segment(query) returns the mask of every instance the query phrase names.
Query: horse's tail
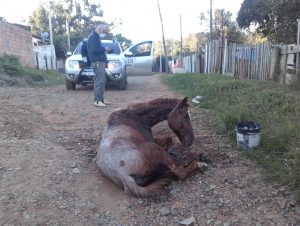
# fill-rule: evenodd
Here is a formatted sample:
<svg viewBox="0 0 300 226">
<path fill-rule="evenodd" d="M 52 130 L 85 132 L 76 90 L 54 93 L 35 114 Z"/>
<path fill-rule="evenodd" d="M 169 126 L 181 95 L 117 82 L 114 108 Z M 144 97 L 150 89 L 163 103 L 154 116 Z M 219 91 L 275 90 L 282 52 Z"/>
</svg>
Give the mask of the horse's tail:
<svg viewBox="0 0 300 226">
<path fill-rule="evenodd" d="M 136 184 L 135 179 L 130 176 L 128 176 L 126 181 L 122 184 L 124 184 L 124 190 L 133 194 L 133 195 L 140 196 L 146 196 L 150 195 L 159 191 L 165 186 L 169 184 L 173 181 L 174 181 L 174 178 L 168 177 L 163 177 L 158 179 L 147 185 L 143 187 L 140 186 Z"/>
</svg>

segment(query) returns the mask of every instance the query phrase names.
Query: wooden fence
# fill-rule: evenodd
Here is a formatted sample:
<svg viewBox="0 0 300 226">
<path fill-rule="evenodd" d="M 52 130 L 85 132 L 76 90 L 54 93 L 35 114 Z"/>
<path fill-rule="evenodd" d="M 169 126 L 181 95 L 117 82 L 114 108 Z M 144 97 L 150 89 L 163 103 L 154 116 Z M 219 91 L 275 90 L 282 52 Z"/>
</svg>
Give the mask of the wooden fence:
<svg viewBox="0 0 300 226">
<path fill-rule="evenodd" d="M 207 61 L 205 72 L 208 73 L 213 73 L 226 74 L 230 75 L 244 79 L 252 79 L 265 81 L 270 79 L 270 68 L 272 56 L 272 43 L 264 43 L 260 44 L 250 45 L 227 44 L 227 40 L 216 40 L 210 43 L 206 47 L 206 63 Z"/>
<path fill-rule="evenodd" d="M 183 59 L 183 67 L 186 72 L 207 73 L 227 75 L 243 79 L 259 80 L 264 81 L 270 80 L 277 81 L 281 83 L 291 84 L 300 81 L 299 75 L 300 67 L 296 65 L 297 60 L 297 56 L 300 52 L 300 46 L 296 45 L 288 45 L 282 46 L 269 43 L 264 43 L 249 45 L 241 45 L 233 43 L 228 44 L 227 39 L 218 39 L 220 40 L 215 40 L 207 44 L 205 48 L 200 48 L 198 53 L 196 55 L 186 56 Z"/>
</svg>

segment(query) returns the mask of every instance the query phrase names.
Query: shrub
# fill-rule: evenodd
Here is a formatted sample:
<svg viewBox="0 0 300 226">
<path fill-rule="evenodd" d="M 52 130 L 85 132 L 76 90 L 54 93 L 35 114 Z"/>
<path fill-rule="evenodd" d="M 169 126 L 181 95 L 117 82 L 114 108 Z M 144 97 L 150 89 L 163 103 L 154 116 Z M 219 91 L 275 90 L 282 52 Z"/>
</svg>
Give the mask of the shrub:
<svg viewBox="0 0 300 226">
<path fill-rule="evenodd" d="M 10 76 L 11 77 L 17 77 L 24 78 L 27 82 L 31 84 L 34 83 L 55 84 L 59 84 L 63 83 L 64 79 L 63 75 L 55 71 L 49 71 L 33 69 L 34 68 L 23 67 L 20 63 L 18 57 L 11 55 L 4 54 L 0 59 L 0 71 Z"/>
</svg>

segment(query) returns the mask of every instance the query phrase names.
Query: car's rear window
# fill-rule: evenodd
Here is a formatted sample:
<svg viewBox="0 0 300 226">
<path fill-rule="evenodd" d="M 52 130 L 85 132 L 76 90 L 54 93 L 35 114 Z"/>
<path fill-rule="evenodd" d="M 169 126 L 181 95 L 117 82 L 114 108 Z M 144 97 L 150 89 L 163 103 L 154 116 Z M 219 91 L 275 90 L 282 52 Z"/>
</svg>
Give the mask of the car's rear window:
<svg viewBox="0 0 300 226">
<path fill-rule="evenodd" d="M 111 54 L 118 54 L 118 56 L 121 52 L 120 48 L 117 42 L 107 43 L 102 42 L 101 44 L 102 46 L 110 48 L 112 50 L 108 53 Z M 82 42 L 80 42 L 77 46 L 74 52 L 74 54 L 81 54 Z"/>
</svg>

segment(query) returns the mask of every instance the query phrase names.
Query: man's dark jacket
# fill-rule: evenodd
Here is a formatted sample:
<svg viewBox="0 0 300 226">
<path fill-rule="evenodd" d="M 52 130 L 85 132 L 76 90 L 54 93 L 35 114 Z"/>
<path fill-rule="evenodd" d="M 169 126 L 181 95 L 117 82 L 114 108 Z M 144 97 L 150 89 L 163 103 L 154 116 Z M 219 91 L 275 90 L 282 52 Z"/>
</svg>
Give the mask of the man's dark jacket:
<svg viewBox="0 0 300 226">
<path fill-rule="evenodd" d="M 94 31 L 89 34 L 87 42 L 87 47 L 89 58 L 91 62 L 107 62 L 107 55 L 106 57 L 105 49 L 101 44 L 100 38 L 98 34 Z"/>
</svg>

